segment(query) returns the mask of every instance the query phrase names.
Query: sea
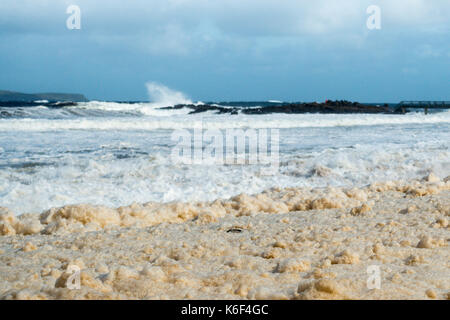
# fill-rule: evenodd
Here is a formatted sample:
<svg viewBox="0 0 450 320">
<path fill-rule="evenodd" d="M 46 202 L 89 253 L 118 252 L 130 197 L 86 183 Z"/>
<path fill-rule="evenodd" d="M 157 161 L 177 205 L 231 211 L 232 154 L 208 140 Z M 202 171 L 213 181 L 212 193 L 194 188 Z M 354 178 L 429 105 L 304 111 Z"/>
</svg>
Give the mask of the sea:
<svg viewBox="0 0 450 320">
<path fill-rule="evenodd" d="M 422 178 L 431 172 L 442 178 L 450 176 L 450 111 L 438 110 L 426 114 L 419 110 L 403 114 L 267 114 L 260 115 L 202 113 L 190 114 L 190 108 L 160 109 L 182 103 L 203 104 L 186 98 L 180 93 L 170 92 L 159 96 L 159 101 L 147 102 L 117 102 L 95 101 L 79 103 L 73 106 L 51 107 L 45 105 L 4 107 L 0 106 L 0 206 L 8 208 L 18 215 L 25 213 L 39 213 L 53 207 L 84 203 L 114 207 L 129 205 L 133 203 L 183 201 L 210 201 L 234 196 L 241 193 L 254 194 L 272 188 L 295 187 L 364 186 L 373 182 Z M 173 154 L 180 141 L 174 138 L 181 132 L 202 139 L 202 150 L 209 146 L 203 135 L 210 130 L 225 134 L 228 129 L 250 130 L 257 133 L 265 132 L 270 136 L 277 134 L 276 148 L 270 150 L 278 153 L 276 170 L 266 174 L 260 169 L 268 163 L 246 161 L 238 163 L 211 163 L 174 161 Z M 258 102 L 214 102 L 220 105 L 246 108 L 270 106 L 282 101 Z M 250 147 L 225 149 L 225 153 L 230 152 L 244 158 Z"/>
</svg>

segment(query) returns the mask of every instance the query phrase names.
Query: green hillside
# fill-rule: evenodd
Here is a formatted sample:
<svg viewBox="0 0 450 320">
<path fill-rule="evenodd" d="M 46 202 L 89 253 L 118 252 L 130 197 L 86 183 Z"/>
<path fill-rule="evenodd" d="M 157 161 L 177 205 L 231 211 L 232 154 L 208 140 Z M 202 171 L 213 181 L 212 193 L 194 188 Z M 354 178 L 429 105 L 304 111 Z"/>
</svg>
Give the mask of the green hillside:
<svg viewBox="0 0 450 320">
<path fill-rule="evenodd" d="M 61 101 L 84 102 L 89 100 L 83 95 L 81 94 L 57 93 L 43 93 L 29 94 L 17 92 L 0 90 L 0 101 L 16 101 L 31 102 L 39 100 L 57 101 Z"/>
</svg>

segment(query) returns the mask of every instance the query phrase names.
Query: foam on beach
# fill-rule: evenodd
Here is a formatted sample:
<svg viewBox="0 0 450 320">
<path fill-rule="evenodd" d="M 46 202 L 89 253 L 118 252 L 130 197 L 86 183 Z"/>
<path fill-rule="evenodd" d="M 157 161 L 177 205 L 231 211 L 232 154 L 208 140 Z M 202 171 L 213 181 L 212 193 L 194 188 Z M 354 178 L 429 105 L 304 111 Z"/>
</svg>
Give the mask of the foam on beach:
<svg viewBox="0 0 450 320">
<path fill-rule="evenodd" d="M 77 205 L 51 209 L 40 214 L 25 214 L 17 216 L 4 207 L 0 211 L 0 298 L 9 299 L 261 299 L 450 299 L 450 252 L 449 247 L 450 181 L 431 174 L 421 181 L 376 183 L 362 188 L 334 188 L 314 189 L 300 188 L 272 189 L 256 195 L 242 194 L 227 200 L 187 203 L 180 202 L 135 204 L 115 209 L 101 206 Z M 73 290 L 67 287 L 68 269 L 72 264 L 81 268 L 81 289 Z M 377 265 L 381 270 L 381 289 L 367 289 L 368 268 Z"/>
</svg>

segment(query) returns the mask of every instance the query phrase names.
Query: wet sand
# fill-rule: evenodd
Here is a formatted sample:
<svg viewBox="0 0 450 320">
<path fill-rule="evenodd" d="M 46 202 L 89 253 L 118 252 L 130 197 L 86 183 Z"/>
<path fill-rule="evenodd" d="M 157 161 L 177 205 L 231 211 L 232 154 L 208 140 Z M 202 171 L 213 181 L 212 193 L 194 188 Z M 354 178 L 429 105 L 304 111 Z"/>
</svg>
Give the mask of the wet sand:
<svg viewBox="0 0 450 320">
<path fill-rule="evenodd" d="M 273 189 L 257 195 L 240 195 L 230 199 L 201 203 L 158 203 L 136 204 L 116 209 L 86 205 L 69 206 L 51 209 L 41 214 L 25 214 L 17 217 L 6 208 L 0 208 L 0 298 L 5 299 L 450 299 L 450 234 L 449 230 L 450 208 L 450 178 L 442 180 L 432 174 L 420 181 L 378 183 L 363 188 L 293 189 Z M 78 266 L 80 271 L 80 289 L 68 289 L 69 267 Z M 373 288 L 373 270 L 379 270 L 379 288 Z"/>
</svg>

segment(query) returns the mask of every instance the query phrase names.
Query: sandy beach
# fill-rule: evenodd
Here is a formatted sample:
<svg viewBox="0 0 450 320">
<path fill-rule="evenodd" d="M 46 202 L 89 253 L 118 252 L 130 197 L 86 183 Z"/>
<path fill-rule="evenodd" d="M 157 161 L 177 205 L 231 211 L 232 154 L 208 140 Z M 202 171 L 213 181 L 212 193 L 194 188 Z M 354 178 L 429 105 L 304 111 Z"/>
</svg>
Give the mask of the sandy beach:
<svg viewBox="0 0 450 320">
<path fill-rule="evenodd" d="M 449 247 L 450 177 L 442 180 L 431 174 L 422 180 L 375 183 L 363 188 L 289 189 L 272 189 L 257 195 L 240 195 L 227 200 L 193 203 L 157 203 L 135 204 L 115 209 L 85 205 L 69 206 L 51 209 L 41 214 L 25 214 L 16 216 L 6 208 L 0 209 L 0 298 L 5 299 L 450 299 L 450 251 Z M 79 289 L 67 288 L 71 265 L 81 269 Z M 370 270 L 379 269 L 379 288 L 370 288 Z"/>
</svg>

